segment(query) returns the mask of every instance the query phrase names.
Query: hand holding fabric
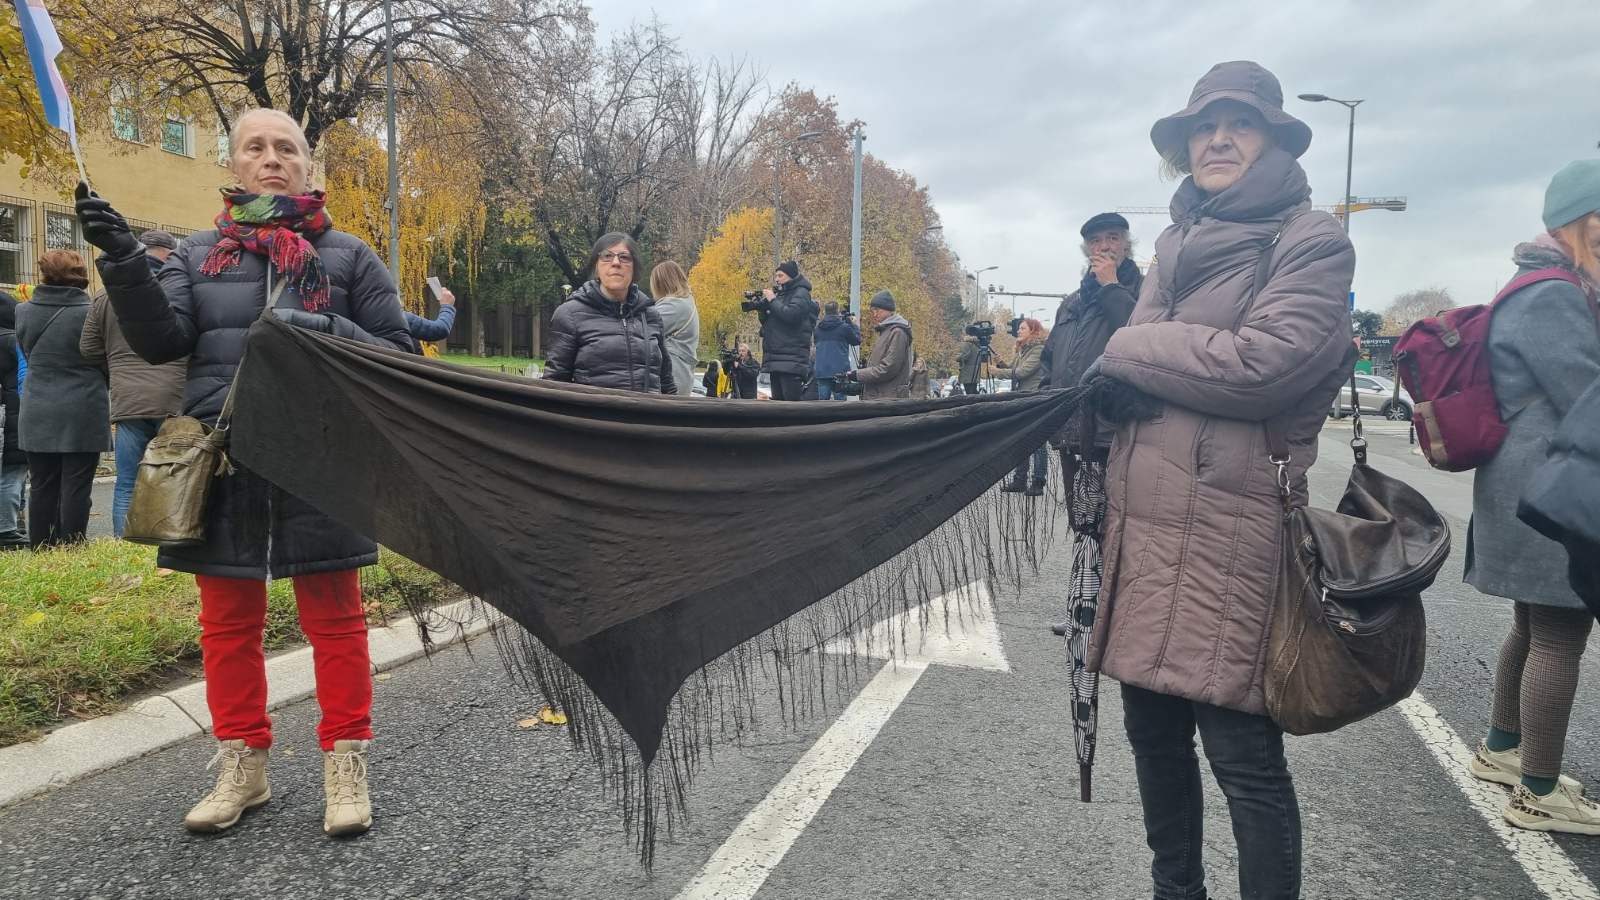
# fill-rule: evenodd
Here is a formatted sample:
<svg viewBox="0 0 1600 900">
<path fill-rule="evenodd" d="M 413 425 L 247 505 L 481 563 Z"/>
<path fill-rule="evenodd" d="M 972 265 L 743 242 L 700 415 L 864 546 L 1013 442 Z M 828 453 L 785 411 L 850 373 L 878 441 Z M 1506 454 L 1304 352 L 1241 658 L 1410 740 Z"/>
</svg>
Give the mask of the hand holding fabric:
<svg viewBox="0 0 1600 900">
<path fill-rule="evenodd" d="M 279 320 L 294 326 L 324 333 L 333 334 L 334 330 L 332 317 L 326 314 L 314 313 L 298 308 L 275 307 L 272 311 L 272 315 Z"/>
<path fill-rule="evenodd" d="M 144 248 L 134 236 L 125 218 L 106 201 L 90 190 L 87 184 L 80 181 L 75 191 L 75 210 L 85 241 L 100 250 L 108 257 L 114 260 L 123 260 L 142 255 Z"/>
<path fill-rule="evenodd" d="M 1091 383 L 1095 379 L 1101 377 L 1101 370 L 1104 357 L 1102 355 L 1094 360 L 1084 371 L 1078 382 L 1079 386 L 1085 386 Z"/>
</svg>

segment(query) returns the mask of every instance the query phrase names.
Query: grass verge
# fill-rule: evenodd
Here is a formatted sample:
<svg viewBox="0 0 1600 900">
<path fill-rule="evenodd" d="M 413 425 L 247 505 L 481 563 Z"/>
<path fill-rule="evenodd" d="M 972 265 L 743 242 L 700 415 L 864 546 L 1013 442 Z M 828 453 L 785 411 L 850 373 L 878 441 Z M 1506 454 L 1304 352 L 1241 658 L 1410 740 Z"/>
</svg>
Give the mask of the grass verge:
<svg viewBox="0 0 1600 900">
<path fill-rule="evenodd" d="M 492 369 L 520 375 L 531 365 L 543 363 L 542 359 L 533 359 L 515 356 L 496 356 L 480 357 L 464 354 L 443 354 L 440 359 L 453 364 Z"/>
<path fill-rule="evenodd" d="M 70 717 L 93 717 L 115 709 L 127 694 L 170 675 L 174 666 L 199 660 L 198 594 L 192 575 L 156 576 L 155 549 L 105 538 L 76 547 L 36 553 L 20 551 L 0 553 L 0 679 L 0 748 L 36 736 L 40 729 Z M 362 570 L 362 584 L 369 621 L 379 625 L 405 613 L 405 596 L 452 600 L 458 589 L 430 571 L 385 549 L 378 565 Z M 302 640 L 290 581 L 271 583 L 265 641 L 268 652 Z"/>
</svg>

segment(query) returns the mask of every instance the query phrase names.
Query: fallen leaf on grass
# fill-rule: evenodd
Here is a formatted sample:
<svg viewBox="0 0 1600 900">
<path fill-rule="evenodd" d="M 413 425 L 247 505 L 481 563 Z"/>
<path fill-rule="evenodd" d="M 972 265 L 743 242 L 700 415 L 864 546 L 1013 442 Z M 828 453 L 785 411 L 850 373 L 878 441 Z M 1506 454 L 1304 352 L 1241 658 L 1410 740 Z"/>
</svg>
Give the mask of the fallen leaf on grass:
<svg viewBox="0 0 1600 900">
<path fill-rule="evenodd" d="M 115 576 L 108 581 L 107 587 L 110 591 L 119 592 L 131 590 L 138 587 L 143 583 L 144 577 L 136 574 L 126 573 Z"/>
<path fill-rule="evenodd" d="M 34 626 L 44 622 L 47 617 L 43 611 L 36 611 L 23 618 L 22 622 L 23 626 L 28 627 Z"/>
</svg>

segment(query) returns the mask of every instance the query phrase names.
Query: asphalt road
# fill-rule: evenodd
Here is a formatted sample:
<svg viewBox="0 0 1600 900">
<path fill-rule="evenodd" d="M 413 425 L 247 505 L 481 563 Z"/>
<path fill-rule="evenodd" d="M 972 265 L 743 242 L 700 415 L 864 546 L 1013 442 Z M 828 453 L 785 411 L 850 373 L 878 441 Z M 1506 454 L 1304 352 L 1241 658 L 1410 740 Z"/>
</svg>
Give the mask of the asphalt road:
<svg viewBox="0 0 1600 900">
<path fill-rule="evenodd" d="M 377 683 L 372 777 L 377 823 L 365 837 L 337 843 L 321 835 L 314 702 L 299 703 L 277 715 L 273 801 L 223 836 L 196 837 L 182 831 L 180 817 L 208 784 L 209 742 L 195 740 L 0 812 L 0 897 L 674 898 L 833 723 L 830 715 L 790 728 L 776 721 L 718 752 L 689 795 L 692 819 L 659 847 L 654 874 L 643 873 L 591 768 L 556 727 L 518 727 L 540 704 L 508 680 L 493 648 L 480 642 L 399 669 Z M 1114 684 L 1104 691 L 1095 803 L 1079 803 L 1066 698 L 1064 648 L 1043 626 L 1059 616 L 1069 557 L 1062 543 L 1023 591 L 998 595 L 995 614 L 1009 672 L 931 665 L 755 893 L 760 900 L 839 898 L 1148 898 L 1148 858 Z M 1304 812 L 1306 897 L 1502 898 L 1585 897 L 1600 880 L 1600 839 L 1557 838 L 1554 845 L 1507 847 L 1398 707 L 1333 735 L 1289 740 L 1290 754 Z M 1375 465 L 1413 481 L 1452 519 L 1458 547 L 1428 600 L 1431 660 L 1420 693 L 1462 740 L 1474 744 L 1485 727 L 1495 651 L 1509 623 L 1509 603 L 1480 595 L 1459 581 L 1471 478 L 1430 472 L 1391 425 L 1372 435 Z M 1600 786 L 1600 680 L 1589 666 L 1569 732 L 1568 772 Z M 1209 787 L 1207 849 L 1213 896 L 1237 896 L 1233 846 L 1221 794 Z M 1313 482 L 1316 503 L 1331 505 L 1347 471 L 1346 426 L 1330 425 Z"/>
</svg>

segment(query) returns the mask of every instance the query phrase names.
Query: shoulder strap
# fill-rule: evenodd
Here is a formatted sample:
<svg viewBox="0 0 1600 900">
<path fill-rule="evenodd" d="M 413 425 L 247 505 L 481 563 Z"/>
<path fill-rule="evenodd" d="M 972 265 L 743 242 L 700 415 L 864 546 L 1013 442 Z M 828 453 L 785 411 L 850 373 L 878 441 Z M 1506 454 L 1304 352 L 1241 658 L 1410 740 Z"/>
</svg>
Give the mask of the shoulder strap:
<svg viewBox="0 0 1600 900">
<path fill-rule="evenodd" d="M 230 426 L 234 408 L 234 395 L 239 373 L 242 369 L 245 359 L 243 355 L 236 367 L 214 429 L 221 432 L 226 432 Z M 261 319 L 268 318 L 283 292 L 287 281 L 279 281 L 276 285 L 269 287 L 269 295 L 260 315 Z M 271 267 L 269 263 L 267 277 L 269 285 L 273 282 Z"/>
<path fill-rule="evenodd" d="M 1551 280 L 1561 280 L 1573 285 L 1588 294 L 1583 284 L 1576 274 L 1565 269 L 1554 267 L 1550 267 L 1528 272 L 1516 277 L 1503 288 L 1490 303 L 1491 306 L 1530 285 Z"/>
</svg>

